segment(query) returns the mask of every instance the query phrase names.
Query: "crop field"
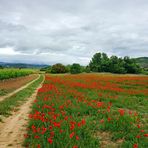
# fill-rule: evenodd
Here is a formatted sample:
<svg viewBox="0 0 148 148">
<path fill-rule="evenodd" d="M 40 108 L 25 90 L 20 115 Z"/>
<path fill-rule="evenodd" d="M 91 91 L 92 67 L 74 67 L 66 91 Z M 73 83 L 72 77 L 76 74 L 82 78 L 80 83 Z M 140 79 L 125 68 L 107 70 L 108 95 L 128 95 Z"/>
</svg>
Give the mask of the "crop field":
<svg viewBox="0 0 148 148">
<path fill-rule="evenodd" d="M 115 75 L 83 74 L 76 75 L 46 75 L 42 88 L 38 89 L 38 94 L 33 104 L 31 113 L 29 115 L 29 122 L 26 131 L 24 145 L 25 147 L 38 148 L 97 148 L 99 147 L 104 148 L 108 147 L 115 148 L 121 147 L 122 148 L 147 148 L 148 146 L 147 139 L 148 141 L 148 111 L 147 113 L 148 105 L 148 77 L 144 76 L 128 75 Z"/>
<path fill-rule="evenodd" d="M 34 72 L 32 71 L 34 70 L 28 69 L 0 69 L 0 80 L 8 79 L 13 78 L 15 78 L 28 75 Z"/>
</svg>

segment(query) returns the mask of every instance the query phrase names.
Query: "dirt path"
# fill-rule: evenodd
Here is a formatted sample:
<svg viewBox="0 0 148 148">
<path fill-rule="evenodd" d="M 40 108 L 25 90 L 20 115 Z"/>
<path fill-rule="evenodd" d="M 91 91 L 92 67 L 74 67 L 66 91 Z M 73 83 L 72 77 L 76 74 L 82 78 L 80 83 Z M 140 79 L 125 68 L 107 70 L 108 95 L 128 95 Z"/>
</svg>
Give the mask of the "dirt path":
<svg viewBox="0 0 148 148">
<path fill-rule="evenodd" d="M 4 100 L 6 98 L 10 97 L 20 91 L 27 87 L 38 79 L 40 75 L 38 73 L 38 77 L 32 81 L 23 86 L 8 94 L 4 96 L 2 96 L 0 97 L 0 101 Z"/>
<path fill-rule="evenodd" d="M 42 87 L 41 86 L 41 83 L 40 85 L 28 100 L 26 103 L 21 106 L 17 112 L 13 113 L 13 115 L 8 118 L 7 117 L 4 121 L 4 123 L 0 123 L 0 148 L 8 148 L 6 147 L 15 148 L 20 148 L 23 146 L 21 146 L 23 142 L 24 138 L 24 135 L 26 131 L 26 127 L 27 123 L 28 115 L 31 110 L 31 106 L 34 99 L 35 100 L 37 93 L 38 88 Z M 43 79 L 43 81 L 42 84 L 44 81 Z"/>
</svg>

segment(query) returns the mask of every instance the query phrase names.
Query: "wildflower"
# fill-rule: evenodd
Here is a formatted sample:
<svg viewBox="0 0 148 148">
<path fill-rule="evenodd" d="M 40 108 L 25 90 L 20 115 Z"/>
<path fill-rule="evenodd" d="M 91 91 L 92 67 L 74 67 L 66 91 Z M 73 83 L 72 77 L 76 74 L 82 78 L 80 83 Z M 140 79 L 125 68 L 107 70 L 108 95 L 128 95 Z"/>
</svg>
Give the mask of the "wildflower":
<svg viewBox="0 0 148 148">
<path fill-rule="evenodd" d="M 73 146 L 73 148 L 78 148 L 78 146 Z"/>
<path fill-rule="evenodd" d="M 73 123 L 70 128 L 70 130 L 74 130 L 75 126 Z"/>
<path fill-rule="evenodd" d="M 60 128 L 61 124 L 60 126 L 60 122 L 54 122 L 53 121 L 54 127 L 56 127 Z"/>
<path fill-rule="evenodd" d="M 68 120 L 68 116 L 64 116 L 66 117 L 63 119 Z"/>
<path fill-rule="evenodd" d="M 48 138 L 48 141 L 51 145 L 53 142 L 54 141 L 50 138 Z"/>
<path fill-rule="evenodd" d="M 101 118 L 100 123 L 104 123 L 104 119 L 102 119 Z"/>
<path fill-rule="evenodd" d="M 144 134 L 144 137 L 148 137 L 148 134 Z"/>
<path fill-rule="evenodd" d="M 139 135 L 137 135 L 136 138 L 141 138 L 141 136 Z"/>
<path fill-rule="evenodd" d="M 118 112 L 119 112 L 121 116 L 123 116 L 125 112 L 125 110 L 121 109 L 119 109 Z"/>
<path fill-rule="evenodd" d="M 108 118 L 108 122 L 110 122 L 111 118 Z"/>
<path fill-rule="evenodd" d="M 81 125 L 85 125 L 86 123 L 85 119 L 82 119 L 81 123 L 83 124 Z"/>
<path fill-rule="evenodd" d="M 62 133 L 63 133 L 63 130 L 61 128 L 59 132 Z"/>
<path fill-rule="evenodd" d="M 97 102 L 97 106 L 98 108 L 103 106 L 103 102 Z"/>
<path fill-rule="evenodd" d="M 79 136 L 76 136 L 76 140 L 79 140 L 80 139 Z"/>
<path fill-rule="evenodd" d="M 54 131 L 52 131 L 51 133 L 50 131 L 50 135 L 53 139 L 54 135 Z"/>
<path fill-rule="evenodd" d="M 40 137 L 37 135 L 34 136 L 35 139 L 39 139 Z"/>
<path fill-rule="evenodd" d="M 140 132 L 144 132 L 144 130 L 140 130 Z"/>
<path fill-rule="evenodd" d="M 138 148 L 138 144 L 134 144 L 133 147 L 134 148 Z"/>
<path fill-rule="evenodd" d="M 52 126 L 49 126 L 49 130 L 52 130 Z"/>
<path fill-rule="evenodd" d="M 76 134 L 73 132 L 68 136 L 71 138 Z"/>
<path fill-rule="evenodd" d="M 129 111 L 129 115 L 132 115 L 132 111 Z"/>
<path fill-rule="evenodd" d="M 24 137 L 27 138 L 30 136 L 28 134 L 24 134 Z"/>
<path fill-rule="evenodd" d="M 81 127 L 81 122 L 78 122 L 77 126 L 80 127 Z"/>
</svg>

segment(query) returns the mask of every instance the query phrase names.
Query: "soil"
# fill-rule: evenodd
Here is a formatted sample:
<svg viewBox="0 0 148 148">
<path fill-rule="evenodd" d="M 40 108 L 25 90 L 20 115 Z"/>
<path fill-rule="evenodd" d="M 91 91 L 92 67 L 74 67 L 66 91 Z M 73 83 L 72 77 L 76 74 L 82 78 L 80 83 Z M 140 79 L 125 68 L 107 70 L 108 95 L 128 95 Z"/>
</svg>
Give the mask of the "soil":
<svg viewBox="0 0 148 148">
<path fill-rule="evenodd" d="M 5 80 L 1 81 L 0 82 L 0 90 L 4 90 L 8 92 L 15 90 L 26 84 L 31 81 L 37 78 L 39 76 L 37 74 L 33 74 L 31 75 L 22 77 L 10 79 Z"/>
<path fill-rule="evenodd" d="M 34 100 L 36 99 L 37 91 L 41 86 L 42 85 L 40 85 L 28 100 L 28 101 L 21 106 L 20 106 L 19 110 L 11 114 L 13 115 L 5 119 L 3 123 L 0 123 L 0 148 L 8 148 L 6 147 L 15 148 L 21 148 L 23 147 L 22 144 L 24 140 L 24 134 L 26 133 L 26 129 L 28 121 L 28 116 L 31 110 L 31 107 Z"/>
<path fill-rule="evenodd" d="M 9 93 L 3 96 L 0 96 L 0 101 L 4 100 L 4 99 L 9 97 L 13 95 L 23 89 L 27 87 L 29 86 L 27 85 L 29 85 L 35 81 L 39 78 L 39 75 L 35 74 L 36 75 L 32 75 L 28 76 L 15 79 L 5 81 L 1 82 L 0 83 L 0 89 L 2 89 L 6 91 L 6 90 L 10 90 L 11 88 L 11 93 Z M 7 87 L 9 88 L 6 88 Z"/>
<path fill-rule="evenodd" d="M 122 145 L 123 139 L 120 139 L 115 142 L 114 143 L 111 139 L 111 133 L 107 132 L 99 132 L 99 130 L 96 134 L 96 137 L 99 137 L 100 143 L 100 148 L 116 148 L 120 147 L 121 143 Z"/>
</svg>

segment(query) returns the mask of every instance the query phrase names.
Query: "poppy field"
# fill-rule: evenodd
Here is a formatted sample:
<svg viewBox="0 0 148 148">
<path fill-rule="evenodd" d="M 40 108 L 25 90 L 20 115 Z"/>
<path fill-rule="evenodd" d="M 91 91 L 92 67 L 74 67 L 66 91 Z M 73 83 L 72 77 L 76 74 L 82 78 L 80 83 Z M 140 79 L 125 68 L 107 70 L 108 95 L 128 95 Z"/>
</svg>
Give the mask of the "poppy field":
<svg viewBox="0 0 148 148">
<path fill-rule="evenodd" d="M 46 75 L 45 80 L 42 86 L 38 91 L 38 94 L 32 106 L 32 110 L 29 116 L 29 122 L 26 131 L 24 145 L 25 147 L 38 148 L 100 148 L 112 147 L 115 148 L 119 147 L 124 148 L 144 148 L 148 147 L 148 124 L 147 126 L 148 119 L 148 115 L 147 111 L 148 107 L 148 77 L 146 76 L 117 75 L 105 74 L 79 74 L 77 75 Z"/>
</svg>

